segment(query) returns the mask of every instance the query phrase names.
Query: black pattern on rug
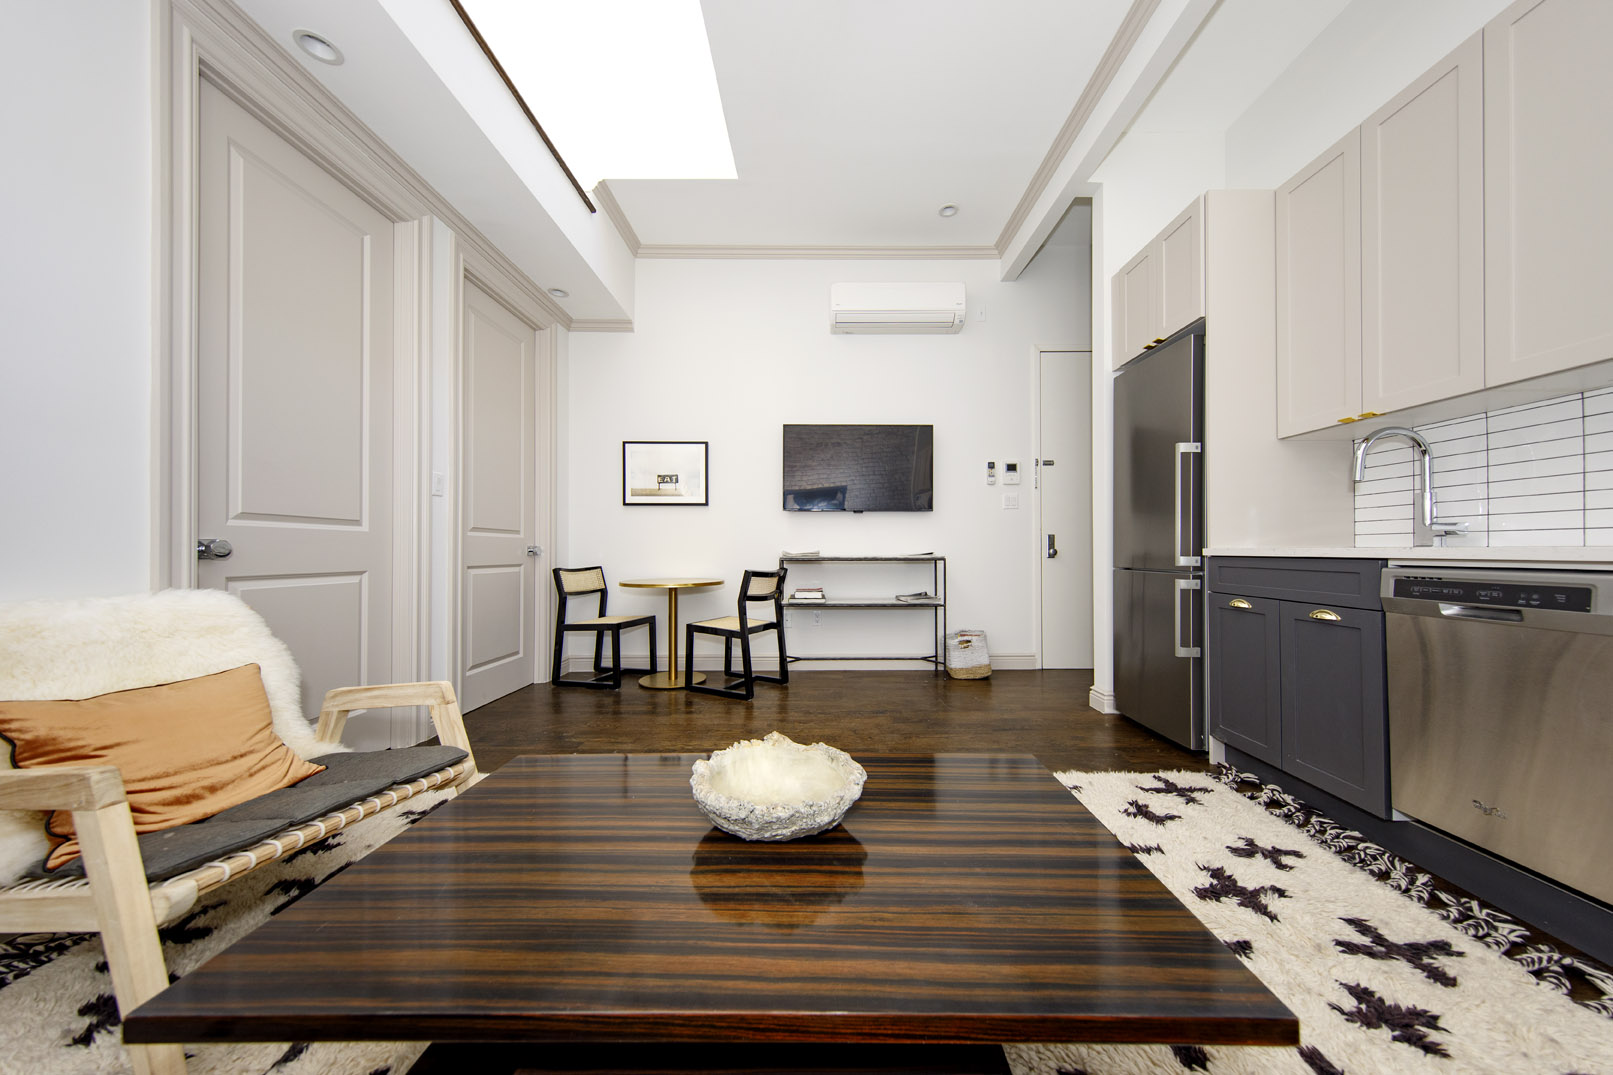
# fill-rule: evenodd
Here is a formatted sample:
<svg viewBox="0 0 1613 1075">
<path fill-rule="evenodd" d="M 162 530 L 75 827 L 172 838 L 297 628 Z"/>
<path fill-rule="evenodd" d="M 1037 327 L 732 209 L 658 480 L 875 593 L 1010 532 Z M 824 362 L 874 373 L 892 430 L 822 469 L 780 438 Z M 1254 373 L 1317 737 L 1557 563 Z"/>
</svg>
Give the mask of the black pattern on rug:
<svg viewBox="0 0 1613 1075">
<path fill-rule="evenodd" d="M 1235 857 L 1246 859 L 1260 858 L 1271 864 L 1277 870 L 1287 872 L 1292 871 L 1295 867 L 1285 860 L 1290 857 L 1304 859 L 1304 853 L 1298 850 L 1262 846 L 1248 836 L 1242 836 L 1238 844 L 1227 845 L 1226 850 Z"/>
<path fill-rule="evenodd" d="M 1210 1068 L 1210 1062 L 1208 1054 L 1202 1046 L 1189 1046 L 1177 1045 L 1171 1047 L 1171 1051 L 1176 1061 L 1184 1070 L 1209 1072 Z"/>
<path fill-rule="evenodd" d="M 0 989 L 24 977 L 38 967 L 46 965 L 84 941 L 90 935 L 59 933 L 33 933 L 0 937 Z"/>
<path fill-rule="evenodd" d="M 1440 1043 L 1431 1039 L 1430 1032 L 1443 1032 L 1438 1015 L 1418 1007 L 1388 1002 L 1371 989 L 1361 984 L 1338 982 L 1357 1004 L 1354 1008 L 1347 1008 L 1335 1003 L 1328 1005 L 1347 1020 L 1369 1030 L 1388 1029 L 1392 1040 L 1406 1044 L 1432 1055 L 1448 1057 L 1450 1052 Z"/>
<path fill-rule="evenodd" d="M 1193 894 L 1202 900 L 1218 902 L 1230 901 L 1273 922 L 1280 921 L 1279 917 L 1271 910 L 1268 901 L 1285 898 L 1289 895 L 1281 886 L 1265 885 L 1249 888 L 1241 884 L 1234 875 L 1221 866 L 1199 866 L 1211 879 L 1210 883 L 1193 889 Z"/>
<path fill-rule="evenodd" d="M 1179 820 L 1182 815 L 1166 813 L 1156 813 L 1148 805 L 1134 799 L 1128 803 L 1127 808 L 1123 811 L 1124 815 L 1147 821 L 1156 825 L 1162 826 L 1172 821 Z"/>
<path fill-rule="evenodd" d="M 1434 911 L 1461 932 L 1509 958 L 1539 980 L 1588 1009 L 1613 1020 L 1613 970 L 1585 956 L 1567 955 L 1548 944 L 1532 943 L 1530 929 L 1512 917 L 1473 898 L 1456 896 L 1437 888 L 1431 875 L 1356 831 L 1337 824 L 1320 811 L 1276 785 L 1264 783 L 1257 775 L 1243 772 L 1223 763 L 1217 766 L 1214 774 L 1223 784 L 1269 811 L 1372 877 Z M 1572 996 L 1576 979 L 1598 995 L 1589 997 Z"/>
<path fill-rule="evenodd" d="M 1334 939 L 1333 943 L 1340 951 L 1381 961 L 1400 960 L 1422 973 L 1429 980 L 1444 987 L 1453 988 L 1459 984 L 1457 977 L 1433 962 L 1433 958 L 1462 958 L 1465 954 L 1443 940 L 1396 942 L 1389 940 L 1377 927 L 1361 919 L 1352 917 L 1341 919 L 1369 943 L 1344 939 Z"/>
<path fill-rule="evenodd" d="M 1208 787 L 1180 784 L 1162 775 L 1156 775 L 1154 786 L 1137 785 L 1138 790 L 1147 793 L 1169 795 L 1180 799 L 1184 805 L 1201 805 L 1204 801 L 1200 796 L 1212 790 Z"/>
</svg>

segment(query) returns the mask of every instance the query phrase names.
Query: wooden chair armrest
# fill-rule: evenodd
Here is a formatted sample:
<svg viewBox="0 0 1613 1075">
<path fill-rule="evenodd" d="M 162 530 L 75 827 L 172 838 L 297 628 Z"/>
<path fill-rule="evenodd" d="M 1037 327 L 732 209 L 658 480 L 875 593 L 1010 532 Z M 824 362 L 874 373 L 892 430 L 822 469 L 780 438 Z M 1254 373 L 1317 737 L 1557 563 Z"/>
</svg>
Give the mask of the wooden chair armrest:
<svg viewBox="0 0 1613 1075">
<path fill-rule="evenodd" d="M 320 742 L 338 743 L 348 714 L 353 710 L 407 706 L 427 706 L 441 744 L 460 748 L 470 753 L 471 748 L 452 684 L 445 681 L 335 688 L 325 695 L 315 736 Z"/>
<path fill-rule="evenodd" d="M 121 775 L 116 766 L 50 766 L 19 770 L 0 770 L 0 808 L 7 809 L 52 811 L 57 810 L 95 810 L 126 801 Z"/>
</svg>

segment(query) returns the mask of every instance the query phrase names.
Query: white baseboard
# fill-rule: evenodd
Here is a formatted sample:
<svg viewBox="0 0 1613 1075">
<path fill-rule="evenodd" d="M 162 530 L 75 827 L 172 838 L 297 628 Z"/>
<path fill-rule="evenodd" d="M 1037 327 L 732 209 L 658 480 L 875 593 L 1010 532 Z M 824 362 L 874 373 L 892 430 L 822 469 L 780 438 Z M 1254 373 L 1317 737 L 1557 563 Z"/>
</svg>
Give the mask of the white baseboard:
<svg viewBox="0 0 1613 1075">
<path fill-rule="evenodd" d="M 1094 685 L 1089 691 L 1089 707 L 1099 712 L 1107 714 L 1119 714 L 1115 695 L 1110 691 L 1105 691 Z"/>
<path fill-rule="evenodd" d="M 792 668 L 802 671 L 827 670 L 928 670 L 931 666 L 917 660 L 814 660 L 811 656 L 801 655 L 792 664 Z M 993 653 L 990 658 L 993 670 L 1035 670 L 1039 668 L 1035 653 Z M 592 671 L 592 653 L 580 653 L 566 656 L 562 663 L 562 673 L 579 673 Z M 696 656 L 695 666 L 698 671 L 721 670 L 723 661 L 720 653 Z M 772 675 L 777 673 L 778 661 L 776 655 L 768 657 L 753 653 L 753 669 Z M 643 668 L 648 664 L 647 654 L 629 654 L 623 658 L 627 666 Z M 666 654 L 660 654 L 657 666 L 664 671 L 667 667 Z M 683 658 L 680 652 L 680 667 Z"/>
</svg>

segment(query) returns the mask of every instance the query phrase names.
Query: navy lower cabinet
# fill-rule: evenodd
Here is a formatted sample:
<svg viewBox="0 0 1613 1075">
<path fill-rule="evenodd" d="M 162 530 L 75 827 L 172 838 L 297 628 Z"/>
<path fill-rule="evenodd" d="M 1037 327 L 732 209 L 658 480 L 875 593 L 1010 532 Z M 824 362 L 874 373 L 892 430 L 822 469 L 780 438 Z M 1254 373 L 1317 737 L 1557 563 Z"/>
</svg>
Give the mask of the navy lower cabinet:
<svg viewBox="0 0 1613 1075">
<path fill-rule="evenodd" d="M 1280 768 L 1282 761 L 1281 718 L 1282 698 L 1280 632 L 1280 602 L 1272 599 L 1211 593 L 1206 600 L 1207 630 L 1206 699 L 1210 734 L 1225 743 Z"/>
<path fill-rule="evenodd" d="M 1215 558 L 1210 562 L 1207 607 L 1207 697 L 1210 734 L 1223 743 L 1274 766 L 1379 817 L 1389 817 L 1388 741 L 1383 618 L 1377 587 L 1383 561 Z"/>
</svg>

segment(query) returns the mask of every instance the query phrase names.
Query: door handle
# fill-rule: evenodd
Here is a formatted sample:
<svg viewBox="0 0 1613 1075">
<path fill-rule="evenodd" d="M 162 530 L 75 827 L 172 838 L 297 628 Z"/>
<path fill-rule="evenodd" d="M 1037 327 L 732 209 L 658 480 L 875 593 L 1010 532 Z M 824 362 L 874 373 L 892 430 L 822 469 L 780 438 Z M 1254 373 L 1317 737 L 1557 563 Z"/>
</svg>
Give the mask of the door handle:
<svg viewBox="0 0 1613 1075">
<path fill-rule="evenodd" d="M 1175 564 L 1179 567 L 1201 567 L 1201 558 L 1192 547 L 1191 510 L 1184 511 L 1184 497 L 1183 466 L 1187 456 L 1200 454 L 1203 446 L 1198 442 L 1177 442 L 1175 446 L 1175 463 L 1174 494 L 1176 537 Z"/>
<path fill-rule="evenodd" d="M 1056 535 L 1050 533 L 1047 536 L 1047 543 L 1046 558 L 1053 559 L 1058 556 L 1058 550 L 1056 546 Z"/>
<path fill-rule="evenodd" d="M 1241 598 L 1234 598 L 1227 603 L 1229 607 L 1237 609 L 1246 610 L 1252 609 L 1252 605 L 1248 600 Z"/>
<path fill-rule="evenodd" d="M 217 539 L 198 539 L 196 543 L 196 555 L 199 560 L 221 560 L 229 557 L 233 552 L 233 547 L 228 540 L 221 538 Z"/>
<path fill-rule="evenodd" d="M 1330 610 L 1324 609 L 1316 609 L 1307 614 L 1309 618 L 1315 620 L 1329 622 L 1338 622 L 1342 619 L 1338 614 Z"/>
<path fill-rule="evenodd" d="M 1173 604 L 1173 635 L 1175 656 L 1182 658 L 1197 658 L 1201 656 L 1201 648 L 1192 644 L 1191 628 L 1196 619 L 1193 615 L 1190 607 L 1188 616 L 1190 632 L 1187 646 L 1182 643 L 1182 608 L 1184 595 L 1188 595 L 1188 601 L 1190 606 L 1192 602 L 1191 593 L 1200 590 L 1202 584 L 1196 579 L 1174 579 L 1175 597 Z"/>
<path fill-rule="evenodd" d="M 525 550 L 525 555 L 532 557 L 538 557 L 543 554 L 543 550 L 541 546 L 537 545 L 528 545 Z"/>
</svg>

